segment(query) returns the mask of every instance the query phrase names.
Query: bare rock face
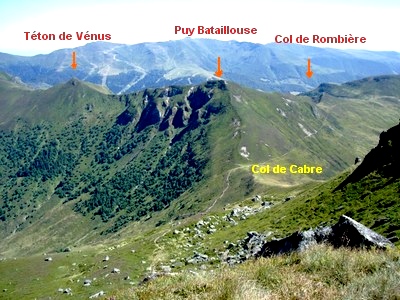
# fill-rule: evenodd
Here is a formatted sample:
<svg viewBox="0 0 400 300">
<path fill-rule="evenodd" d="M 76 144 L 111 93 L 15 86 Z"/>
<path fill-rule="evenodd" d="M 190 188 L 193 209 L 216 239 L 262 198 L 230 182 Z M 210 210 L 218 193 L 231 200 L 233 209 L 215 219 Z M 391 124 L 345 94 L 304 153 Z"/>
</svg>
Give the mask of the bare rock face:
<svg viewBox="0 0 400 300">
<path fill-rule="evenodd" d="M 145 128 L 151 125 L 157 124 L 161 120 L 160 117 L 160 113 L 157 107 L 156 103 L 152 97 L 146 97 L 146 103 L 144 108 L 140 116 L 139 123 L 138 121 L 137 127 L 137 131 L 139 132 L 143 130 Z"/>
<path fill-rule="evenodd" d="M 252 231 L 247 233 L 247 237 L 244 240 L 243 247 L 245 251 L 245 257 L 248 258 L 251 256 L 256 256 L 261 250 L 267 236 L 267 235 L 257 233 L 257 232 Z"/>
<path fill-rule="evenodd" d="M 336 247 L 364 247 L 368 248 L 375 247 L 381 249 L 388 247 L 392 247 L 393 245 L 388 239 L 370 229 L 358 222 L 357 222 L 349 217 L 342 215 L 339 220 L 332 228 L 332 232 L 329 236 L 329 243 Z"/>
<path fill-rule="evenodd" d="M 273 240 L 264 244 L 261 251 L 256 254 L 256 257 L 261 257 L 259 256 L 268 257 L 274 255 L 289 253 L 295 251 L 299 251 L 303 250 L 316 243 L 315 234 L 313 230 L 309 230 L 304 232 L 295 232 L 289 236 L 284 238 L 280 239 Z"/>
</svg>

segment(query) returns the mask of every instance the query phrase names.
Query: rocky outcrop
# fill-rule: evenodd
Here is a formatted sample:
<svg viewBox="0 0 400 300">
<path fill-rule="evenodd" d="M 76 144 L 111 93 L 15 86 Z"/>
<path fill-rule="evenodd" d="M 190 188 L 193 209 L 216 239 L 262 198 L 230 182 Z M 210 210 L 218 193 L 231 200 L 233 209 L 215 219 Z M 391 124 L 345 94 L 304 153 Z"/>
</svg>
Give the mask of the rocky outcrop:
<svg viewBox="0 0 400 300">
<path fill-rule="evenodd" d="M 256 232 L 248 232 L 246 238 L 241 241 L 236 245 L 232 243 L 228 245 L 227 250 L 221 257 L 221 260 L 231 264 L 239 263 L 251 257 L 267 257 L 275 255 L 285 254 L 296 251 L 302 251 L 313 245 L 320 243 L 325 243 L 337 247 L 365 248 L 368 249 L 374 247 L 380 249 L 385 249 L 388 247 L 393 247 L 393 244 L 386 238 L 347 216 L 342 215 L 337 223 L 332 226 L 320 227 L 301 232 L 295 232 L 289 236 L 281 239 L 275 239 L 267 241 L 268 236 L 272 233 L 266 234 L 260 234 Z M 231 250 L 235 254 L 228 255 Z"/>
<path fill-rule="evenodd" d="M 260 212 L 270 208 L 273 206 L 273 202 L 262 202 L 261 205 L 262 206 L 254 207 L 245 206 L 241 207 L 237 207 L 233 208 L 231 212 L 223 217 L 223 220 L 229 222 L 234 225 L 237 225 L 237 221 L 247 219 L 248 216 L 254 215 Z"/>
<path fill-rule="evenodd" d="M 155 102 L 153 98 L 147 97 L 146 98 L 146 105 L 141 114 L 140 117 L 139 121 L 137 125 L 137 131 L 139 132 L 141 131 L 148 126 L 150 126 L 159 123 L 161 119 L 160 117 L 160 113 Z"/>
<path fill-rule="evenodd" d="M 261 250 L 257 255 L 258 256 L 268 257 L 268 256 L 292 252 L 293 251 L 301 251 L 314 244 L 321 243 L 326 243 L 336 247 L 367 248 L 375 247 L 380 249 L 384 249 L 387 247 L 392 247 L 393 245 L 389 240 L 349 217 L 343 215 L 336 224 L 330 227 L 324 227 L 302 232 L 296 232 L 285 238 L 268 242 L 264 244 Z"/>
<path fill-rule="evenodd" d="M 135 97 L 126 100 L 128 107 L 123 113 L 118 116 L 116 123 L 124 126 L 132 122 L 135 123 L 136 131 L 140 132 L 149 126 L 158 124 L 158 130 L 163 131 L 168 130 L 167 134 L 173 134 L 174 129 L 181 129 L 185 132 L 198 126 L 197 122 L 200 120 L 207 120 L 211 115 L 220 113 L 222 105 L 219 100 L 213 103 L 213 96 L 216 90 L 227 90 L 224 81 L 207 81 L 204 85 L 196 87 L 191 87 L 187 92 L 186 97 L 183 93 L 183 88 L 174 87 L 170 87 L 163 89 L 146 89 L 141 98 L 141 102 Z"/>
<path fill-rule="evenodd" d="M 393 245 L 388 239 L 359 223 L 348 217 L 343 215 L 340 218 L 338 223 L 331 227 L 331 232 L 328 236 L 328 242 L 336 247 L 364 247 L 368 248 L 375 247 L 381 249 L 388 247 L 392 247 Z"/>
<path fill-rule="evenodd" d="M 213 95 L 212 90 L 206 91 L 208 90 L 204 90 L 200 87 L 196 87 L 198 88 L 191 93 L 190 93 L 187 98 L 189 102 L 192 109 L 195 110 L 199 109 L 205 105 L 212 97 Z"/>
<path fill-rule="evenodd" d="M 373 172 L 376 172 L 386 178 L 400 178 L 400 156 L 398 155 L 400 151 L 400 124 L 399 124 L 381 133 L 378 145 L 368 153 L 361 163 L 335 190 L 343 189 L 347 184 L 356 182 L 360 180 Z"/>
<path fill-rule="evenodd" d="M 165 96 L 170 97 L 174 97 L 172 96 L 178 95 L 183 93 L 183 91 L 182 87 L 176 86 L 170 86 L 170 87 L 166 89 L 166 93 Z"/>
<path fill-rule="evenodd" d="M 231 243 L 228 246 L 226 252 L 222 253 L 221 257 L 221 261 L 227 262 L 230 266 L 244 261 L 252 257 L 256 257 L 261 252 L 262 248 L 266 242 L 266 239 L 270 236 L 271 232 L 264 234 L 260 234 L 256 231 L 252 231 L 247 233 L 247 237 L 242 240 L 239 240 L 237 244 Z"/>
<path fill-rule="evenodd" d="M 173 124 L 174 128 L 181 128 L 185 126 L 185 119 L 184 112 L 182 108 L 178 108 L 174 116 L 172 122 L 172 126 Z"/>
<path fill-rule="evenodd" d="M 197 251 L 194 251 L 194 255 L 190 258 L 189 257 L 186 261 L 187 264 L 195 264 L 207 262 L 209 261 L 209 259 L 208 255 L 196 252 Z"/>
</svg>

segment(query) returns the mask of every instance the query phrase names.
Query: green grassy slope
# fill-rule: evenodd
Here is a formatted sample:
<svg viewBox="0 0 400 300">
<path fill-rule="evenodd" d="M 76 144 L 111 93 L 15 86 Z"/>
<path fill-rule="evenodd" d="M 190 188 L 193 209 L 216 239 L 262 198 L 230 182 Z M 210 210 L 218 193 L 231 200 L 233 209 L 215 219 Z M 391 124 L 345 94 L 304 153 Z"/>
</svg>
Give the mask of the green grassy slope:
<svg viewBox="0 0 400 300">
<path fill-rule="evenodd" d="M 1 127 L 5 128 L 14 126 L 20 118 L 31 125 L 39 124 L 43 121 L 53 123 L 60 123 L 64 125 L 70 119 L 75 119 L 79 117 L 87 117 L 88 111 L 107 111 L 110 107 L 114 112 L 122 107 L 110 99 L 107 95 L 109 91 L 102 87 L 72 79 L 64 84 L 58 85 L 46 90 L 31 90 L 20 84 L 16 83 L 10 78 L 3 76 L 0 80 L 0 87 L 1 91 L 0 102 L 0 107 Z"/>
<path fill-rule="evenodd" d="M 384 118 L 375 116 L 367 98 L 364 107 L 355 106 L 358 100 L 351 98 L 339 103 L 332 99 L 317 104 L 318 114 L 309 98 L 260 93 L 245 89 L 230 83 L 215 81 L 198 87 L 172 87 L 119 96 L 107 96 L 80 82 L 59 87 L 64 93 L 59 102 L 72 95 L 78 99 L 76 108 L 71 109 L 71 114 L 57 117 L 57 101 L 53 107 L 49 101 L 46 107 L 59 122 L 44 120 L 35 123 L 35 119 L 10 120 L 1 132 L 1 197 L 0 223 L 2 236 L 0 270 L 0 285 L 5 299 L 57 298 L 63 296 L 57 288 L 71 288 L 77 300 L 104 289 L 108 295 L 132 295 L 131 286 L 137 284 L 146 273 L 177 262 L 182 262 L 174 271 L 187 271 L 199 267 L 185 264 L 185 259 L 197 251 L 217 258 L 205 268 L 218 267 L 218 252 L 224 251 L 227 244 L 245 236 L 248 231 L 271 232 L 271 237 L 282 237 L 294 231 L 335 222 L 341 214 L 346 214 L 397 242 L 400 237 L 399 210 L 399 183 L 398 168 L 391 172 L 377 172 L 376 167 L 341 188 L 337 189 L 354 167 L 326 182 L 319 180 L 306 180 L 280 174 L 252 176 L 248 167 L 253 163 L 272 161 L 281 165 L 311 159 L 310 151 L 327 165 L 332 164 L 337 172 L 345 167 L 344 157 L 353 160 L 352 153 L 357 149 L 372 148 L 378 136 L 371 135 L 382 124 L 396 121 L 396 103 L 381 107 Z M 257 193 L 274 204 L 271 208 L 239 220 L 236 226 L 223 219 L 234 207 L 247 206 L 260 207 L 250 199 Z M 200 239 L 194 236 L 194 227 L 199 220 L 212 221 L 217 231 Z M 299 123 L 320 129 L 315 134 L 305 139 Z M 384 145 L 396 153 L 397 142 L 391 137 Z M 349 116 L 360 116 L 359 123 L 351 125 Z M 244 145 L 250 154 L 247 158 L 239 154 Z M 91 287 L 82 286 L 85 279 L 93 279 Z M 333 164 L 337 157 L 344 163 L 341 167 Z M 122 269 L 120 274 L 110 273 L 113 268 Z M 97 94 L 86 102 L 84 95 Z M 102 262 L 105 255 L 110 255 L 110 262 Z M 159 197 L 158 191 L 165 191 L 165 197 Z M 116 205 L 107 212 L 108 203 Z M 48 256 L 53 258 L 52 262 L 43 261 Z M 61 252 L 69 246 L 72 252 Z M 124 199 L 132 201 L 125 207 Z M 195 178 L 188 185 L 187 178 Z M 286 113 L 286 118 L 276 108 Z M 284 201 L 289 195 L 292 200 Z"/>
<path fill-rule="evenodd" d="M 115 298 L 130 299 L 251 299 L 255 300 L 268 299 L 361 299 L 397 299 L 400 295 L 400 291 L 398 286 L 400 270 L 399 260 L 400 252 L 397 250 L 384 253 L 375 251 L 335 249 L 320 245 L 301 253 L 296 253 L 289 256 L 270 258 L 247 262 L 235 268 L 224 267 L 216 270 L 212 273 L 208 271 L 186 272 L 173 276 L 166 276 L 158 278 L 148 284 L 135 288 L 118 290 L 111 293 Z"/>
<path fill-rule="evenodd" d="M 305 189 L 299 184 L 317 184 L 351 165 L 355 156 L 363 156 L 377 139 L 380 128 L 384 129 L 397 121 L 398 103 L 386 98 L 368 98 L 325 99 L 317 104 L 307 96 L 282 95 L 259 92 L 221 81 L 210 81 L 200 86 L 176 87 L 153 89 L 121 96 L 109 95 L 105 89 L 73 79 L 65 84 L 41 91 L 30 91 L 4 75 L 0 81 L 2 91 L 0 99 L 4 120 L 2 124 L 0 154 L 1 187 L 0 236 L 6 241 L 0 245 L 0 252 L 8 256 L 54 250 L 71 245 L 83 245 L 111 239 L 115 231 L 124 236 L 125 230 L 142 231 L 191 216 L 196 219 L 201 212 L 218 210 L 268 189 L 282 195 L 291 193 L 296 195 Z M 251 174 L 251 164 L 288 166 L 292 164 L 321 166 L 324 170 L 323 174 L 306 175 L 296 174 Z M 387 85 L 387 93 L 393 94 L 392 85 Z M 369 90 L 367 86 L 357 86 L 353 89 Z M 50 236 L 46 243 L 36 243 Z"/>
<path fill-rule="evenodd" d="M 310 97 L 261 93 L 231 84 L 230 88 L 232 95 L 232 104 L 240 117 L 240 147 L 245 147 L 250 156 L 242 163 L 250 169 L 251 164 L 267 165 L 273 166 L 278 164 L 288 168 L 291 164 L 302 165 L 320 166 L 324 169 L 322 174 L 307 176 L 296 174 L 265 174 L 256 176 L 257 181 L 268 184 L 277 185 L 289 185 L 306 181 L 311 178 L 315 180 L 326 179 L 353 164 L 356 156 L 364 156 L 373 144 L 377 142 L 379 133 L 383 130 L 396 124 L 398 118 L 399 102 L 383 95 L 398 93 L 397 89 L 392 89 L 390 84 L 386 93 L 382 89 L 379 93 L 380 97 L 367 96 L 358 98 L 350 97 L 344 99 L 331 97 L 315 104 Z M 354 93 L 363 93 L 363 89 L 370 90 L 369 85 L 351 87 Z M 397 76 L 392 81 L 396 82 Z"/>
</svg>

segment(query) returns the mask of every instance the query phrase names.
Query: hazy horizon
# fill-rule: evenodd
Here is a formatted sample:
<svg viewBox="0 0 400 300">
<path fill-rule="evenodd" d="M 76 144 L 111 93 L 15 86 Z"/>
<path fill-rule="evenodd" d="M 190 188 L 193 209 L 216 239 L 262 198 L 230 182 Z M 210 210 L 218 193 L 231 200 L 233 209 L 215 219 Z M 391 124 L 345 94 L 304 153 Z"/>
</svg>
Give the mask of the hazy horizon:
<svg viewBox="0 0 400 300">
<path fill-rule="evenodd" d="M 341 35 L 349 35 L 367 38 L 365 44 L 306 44 L 311 46 L 340 49 L 356 49 L 376 51 L 391 51 L 400 52 L 400 45 L 390 29 L 397 28 L 397 20 L 400 13 L 400 2 L 391 0 L 378 1 L 325 1 L 307 0 L 300 3 L 292 0 L 287 0 L 279 2 L 252 0 L 244 2 L 234 0 L 213 2 L 209 0 L 200 2 L 177 0 L 170 1 L 152 0 L 148 1 L 140 0 L 116 0 L 112 2 L 100 0 L 72 0 L 60 3 L 42 0 L 34 1 L 20 0 L 1 4 L 0 32 L 3 42 L 0 46 L 0 52 L 18 55 L 32 56 L 38 54 L 46 54 L 59 49 L 74 48 L 86 44 L 91 41 L 78 41 L 76 37 L 69 41 L 50 41 L 26 40 L 24 32 L 38 32 L 58 35 L 63 32 L 74 34 L 80 32 L 95 34 L 110 34 L 113 38 L 108 42 L 132 45 L 145 42 L 159 42 L 184 39 L 187 35 L 175 34 L 175 25 L 190 28 L 199 26 L 216 27 L 224 26 L 257 28 L 257 34 L 239 35 L 214 35 L 206 36 L 195 34 L 192 38 L 209 38 L 226 41 L 233 40 L 264 44 L 273 43 L 276 35 L 286 36 L 291 35 L 296 36 L 301 35 L 311 37 L 315 34 L 326 37 Z"/>
</svg>

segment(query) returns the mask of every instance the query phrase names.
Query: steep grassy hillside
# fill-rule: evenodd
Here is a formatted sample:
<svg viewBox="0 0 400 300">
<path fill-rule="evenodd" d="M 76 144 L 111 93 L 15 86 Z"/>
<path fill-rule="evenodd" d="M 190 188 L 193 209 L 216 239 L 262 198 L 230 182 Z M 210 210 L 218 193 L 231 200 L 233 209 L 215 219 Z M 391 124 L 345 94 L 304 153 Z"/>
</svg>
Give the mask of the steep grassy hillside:
<svg viewBox="0 0 400 300">
<path fill-rule="evenodd" d="M 73 79 L 64 84 L 58 85 L 47 90 L 30 90 L 23 85 L 10 79 L 6 79 L 0 78 L 0 87 L 2 93 L 0 99 L 0 107 L 1 127 L 4 128 L 15 126 L 20 121 L 26 123 L 30 126 L 39 124 L 43 122 L 51 123 L 51 125 L 63 125 L 69 121 L 74 121 L 80 117 L 87 118 L 98 113 L 106 112 L 107 108 L 111 108 L 110 114 L 114 114 L 122 108 L 122 104 L 118 105 L 118 101 L 112 101 L 111 97 L 107 95 L 109 91 L 99 86 Z M 97 109 L 93 109 L 95 105 Z"/>
<path fill-rule="evenodd" d="M 174 233 L 168 233 L 158 240 L 158 246 L 164 253 L 164 261 L 158 262 L 160 266 L 167 264 L 169 259 L 180 257 L 191 257 L 191 249 L 186 246 L 193 243 L 197 253 L 205 253 L 217 259 L 234 252 L 238 237 L 255 230 L 269 234 L 270 238 L 286 236 L 296 230 L 303 230 L 323 224 L 332 224 L 342 213 L 351 216 L 399 244 L 400 238 L 399 214 L 400 210 L 400 170 L 398 166 L 399 124 L 383 133 L 377 146 L 366 157 L 363 163 L 349 175 L 345 173 L 331 181 L 319 185 L 313 188 L 310 186 L 289 201 L 277 199 L 277 194 L 271 191 L 264 195 L 263 200 L 273 203 L 271 208 L 243 218 L 233 218 L 239 210 L 252 205 L 256 210 L 259 206 L 252 201 L 244 202 L 225 215 L 211 215 L 196 223 L 175 227 Z M 132 289 L 119 289 L 111 292 L 114 296 L 136 299 L 168 298 L 179 299 L 285 299 L 289 297 L 307 299 L 370 299 L 380 298 L 395 299 L 400 297 L 399 282 L 399 248 L 392 249 L 387 252 L 377 251 L 334 249 L 324 246 L 316 246 L 302 253 L 249 261 L 240 266 L 232 267 L 221 267 L 212 258 L 206 265 L 192 264 L 186 258 L 186 267 L 177 274 L 160 277 L 143 286 Z M 210 228 L 218 228 L 216 232 L 207 234 L 201 239 L 196 238 L 203 226 Z M 240 223 L 232 226 L 232 222 L 227 222 L 226 215 Z"/>
<path fill-rule="evenodd" d="M 223 267 L 212 272 L 206 271 L 186 272 L 172 276 L 164 276 L 142 286 L 110 292 L 117 299 L 240 299 L 259 300 L 266 299 L 308 299 L 312 300 L 321 299 L 337 300 L 342 299 L 397 299 L 400 295 L 399 283 L 400 277 L 399 250 L 386 253 L 375 251 L 370 252 L 344 249 L 337 250 L 324 246 L 318 246 L 301 253 L 295 253 L 286 257 L 277 257 L 247 262 L 235 268 Z"/>
<path fill-rule="evenodd" d="M 353 164 L 356 156 L 363 157 L 378 140 L 380 132 L 397 123 L 400 103 L 400 92 L 398 88 L 398 76 L 388 77 L 364 80 L 363 85 L 357 82 L 336 86 L 336 90 L 346 89 L 356 96 L 335 96 L 325 97 L 319 103 L 315 103 L 310 96 L 313 92 L 304 96 L 299 96 L 264 93 L 264 94 L 235 85 L 229 86 L 232 94 L 232 103 L 241 118 L 241 138 L 240 147 L 245 147 L 249 154 L 246 158 L 249 166 L 253 164 L 263 165 L 268 164 L 272 166 L 278 164 L 288 168 L 291 164 L 302 165 L 321 166 L 324 170 L 322 174 L 310 176 L 314 179 L 326 179 Z M 255 176 L 258 182 L 289 185 L 306 179 L 301 175 L 291 175 L 288 171 L 286 175 L 266 174 Z"/>
<path fill-rule="evenodd" d="M 398 244 L 400 237 L 399 210 L 400 197 L 399 168 L 393 173 L 380 173 L 381 165 L 375 166 L 361 178 L 347 183 L 341 190 L 337 188 L 353 176 L 346 172 L 326 183 L 311 183 L 305 186 L 265 190 L 261 197 L 263 201 L 269 202 L 270 208 L 259 209 L 263 206 L 249 199 L 227 206 L 223 212 L 213 213 L 205 211 L 204 214 L 162 225 L 153 230 L 144 230 L 139 225 L 128 227 L 105 243 L 89 243 L 84 246 L 75 245 L 28 257 L 5 258 L 0 261 L 0 287 L 5 290 L 2 295 L 3 299 L 61 298 L 65 289 L 70 288 L 75 299 L 84 299 L 102 290 L 110 297 L 134 299 L 175 298 L 179 299 L 228 298 L 236 296 L 240 299 L 262 299 L 266 296 L 284 300 L 287 295 L 301 295 L 306 299 L 356 299 L 362 295 L 367 299 L 374 299 L 374 295 L 396 298 L 399 294 L 398 285 L 399 251 L 395 249 L 386 253 L 376 251 L 368 252 L 364 250 L 334 250 L 324 246 L 310 249 L 304 253 L 249 262 L 235 268 L 221 267 L 221 258 L 226 250 L 235 251 L 231 244 L 236 243 L 250 231 L 269 233 L 269 238 L 286 236 L 294 231 L 336 222 L 340 214 L 346 214 L 379 232 Z M 169 269 L 173 275 L 163 276 L 145 285 L 139 285 L 145 275 Z M 390 146 L 384 138 L 375 149 L 383 149 L 393 160 L 398 149 Z M 190 262 L 194 252 L 207 254 L 208 260 L 201 263 Z M 92 280 L 91 286 L 84 286 L 83 282 L 88 279 Z M 386 132 L 392 133 L 397 131 L 400 124 Z M 393 144 L 397 145 L 398 135 L 394 135 Z M 241 210 L 248 212 L 250 207 L 252 213 L 244 215 Z M 112 273 L 115 267 L 121 271 Z M 44 261 L 50 256 L 53 261 Z"/>
</svg>

